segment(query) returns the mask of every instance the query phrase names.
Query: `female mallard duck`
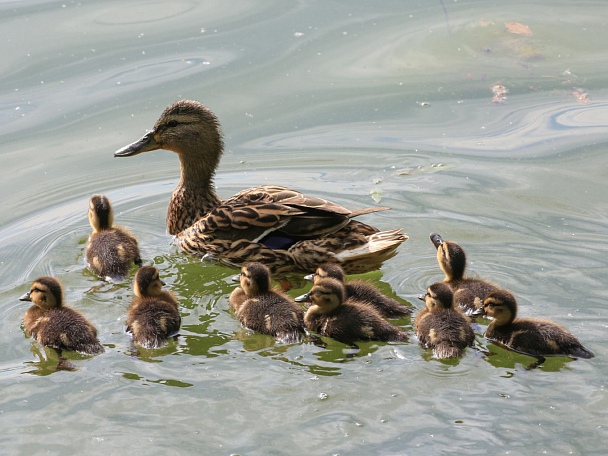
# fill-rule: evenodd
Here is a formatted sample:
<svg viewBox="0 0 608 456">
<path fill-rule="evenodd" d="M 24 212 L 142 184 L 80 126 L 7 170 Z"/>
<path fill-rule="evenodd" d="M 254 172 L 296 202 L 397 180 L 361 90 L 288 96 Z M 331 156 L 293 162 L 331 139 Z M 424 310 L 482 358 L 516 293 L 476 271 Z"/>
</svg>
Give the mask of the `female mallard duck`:
<svg viewBox="0 0 608 456">
<path fill-rule="evenodd" d="M 437 260 L 446 277 L 444 282 L 448 284 L 454 293 L 454 302 L 468 315 L 478 315 L 483 313 L 483 302 L 486 296 L 491 292 L 500 289 L 495 285 L 482 279 L 466 277 L 464 274 L 466 266 L 466 256 L 464 250 L 456 243 L 452 241 L 444 241 L 438 233 L 431 233 L 430 238 L 437 250 Z"/>
<path fill-rule="evenodd" d="M 102 195 L 93 195 L 90 200 L 88 215 L 89 222 L 93 230 L 86 251 L 86 259 L 92 271 L 99 276 L 104 278 L 108 277 L 112 280 L 122 280 L 128 275 L 132 262 L 140 266 L 142 263 L 137 242 L 134 236 L 124 228 L 113 225 L 114 211 L 108 198 Z"/>
<path fill-rule="evenodd" d="M 418 298 L 426 302 L 426 308 L 420 311 L 415 320 L 414 325 L 418 339 L 424 346 L 432 349 L 435 356 L 439 359 L 462 356 L 466 347 L 473 344 L 475 336 L 470 324 L 465 317 L 453 304 L 454 300 L 451 288 L 446 283 L 440 282 L 429 286 L 426 294 Z"/>
<path fill-rule="evenodd" d="M 273 274 L 305 273 L 324 263 L 333 262 L 341 264 L 348 273 L 359 273 L 377 269 L 383 262 L 396 254 L 396 248 L 408 238 L 399 229 L 382 232 L 375 228 L 353 220 L 355 216 L 388 209 L 381 207 L 351 211 L 331 202 L 279 186 L 264 186 L 247 189 L 224 201 L 216 195 L 213 180 L 224 147 L 218 119 L 208 108 L 196 101 L 181 100 L 166 108 L 151 131 L 139 140 L 116 151 L 114 157 L 124 157 L 158 149 L 166 149 L 178 154 L 181 167 L 181 178 L 170 200 L 167 217 L 168 232 L 176 237 L 176 241 L 184 252 L 210 256 L 233 266 L 253 262 L 261 262 L 270 267 Z"/>
<path fill-rule="evenodd" d="M 60 354 L 62 350 L 74 351 L 86 355 L 96 355 L 104 352 L 104 348 L 97 338 L 97 331 L 93 325 L 82 313 L 63 304 L 63 290 L 60 282 L 52 277 L 40 277 L 34 281 L 29 292 L 18 299 L 22 301 L 29 301 L 34 303 L 26 312 L 23 321 L 26 332 L 40 344 L 56 349 Z"/>
<path fill-rule="evenodd" d="M 362 281 L 351 281 L 345 284 L 345 273 L 343 269 L 340 265 L 333 263 L 328 263 L 317 268 L 315 273 L 305 276 L 305 279 L 315 283 L 324 278 L 330 278 L 335 279 L 344 284 L 345 291 L 347 300 L 352 298 L 359 302 L 367 303 L 376 309 L 383 318 L 399 318 L 412 314 L 413 308 L 406 306 L 399 302 L 386 296 L 370 284 Z M 294 299 L 298 302 L 303 301 L 306 294 Z"/>
<path fill-rule="evenodd" d="M 181 318 L 178 308 L 178 303 L 172 293 L 162 290 L 163 283 L 159 277 L 159 272 L 155 267 L 145 266 L 137 270 L 134 281 L 134 292 L 135 296 L 128 310 L 126 323 L 128 332 L 133 335 L 133 342 L 145 348 L 153 349 L 164 345 L 170 337 L 178 333 L 181 323 Z"/>
<path fill-rule="evenodd" d="M 250 263 L 242 267 L 239 277 L 240 285 L 230 295 L 229 302 L 241 324 L 245 327 L 257 332 L 274 336 L 279 342 L 288 343 L 296 343 L 301 341 L 304 331 L 303 312 L 301 308 L 282 293 L 271 289 L 271 281 L 270 270 L 264 265 L 260 263 Z"/>
<path fill-rule="evenodd" d="M 591 358 L 595 355 L 587 349 L 569 332 L 559 325 L 546 320 L 529 318 L 517 318 L 517 303 L 513 294 L 505 290 L 499 290 L 489 294 L 486 298 L 483 305 L 487 315 L 493 319 L 486 331 L 486 338 L 503 345 L 515 351 L 538 357 L 550 355 L 559 355 L 577 358 Z"/>
<path fill-rule="evenodd" d="M 305 314 L 304 321 L 307 328 L 323 336 L 329 337 L 346 344 L 351 345 L 357 341 L 366 340 L 376 340 L 390 342 L 403 342 L 408 340 L 407 332 L 384 320 L 377 310 L 365 303 L 359 302 L 353 298 L 346 299 L 344 285 L 337 280 L 330 278 L 325 278 L 317 281 L 304 299 L 311 300 L 311 305 Z"/>
</svg>

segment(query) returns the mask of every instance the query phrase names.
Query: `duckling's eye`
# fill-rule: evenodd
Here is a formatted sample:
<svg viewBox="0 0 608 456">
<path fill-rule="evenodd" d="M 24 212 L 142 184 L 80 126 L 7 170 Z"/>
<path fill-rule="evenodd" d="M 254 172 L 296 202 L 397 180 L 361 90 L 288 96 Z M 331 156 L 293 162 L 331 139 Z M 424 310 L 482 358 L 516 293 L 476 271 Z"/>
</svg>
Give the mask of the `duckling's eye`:
<svg viewBox="0 0 608 456">
<path fill-rule="evenodd" d="M 178 122 L 174 119 L 170 120 L 167 124 L 167 126 L 172 128 L 177 126 L 178 124 Z"/>
</svg>

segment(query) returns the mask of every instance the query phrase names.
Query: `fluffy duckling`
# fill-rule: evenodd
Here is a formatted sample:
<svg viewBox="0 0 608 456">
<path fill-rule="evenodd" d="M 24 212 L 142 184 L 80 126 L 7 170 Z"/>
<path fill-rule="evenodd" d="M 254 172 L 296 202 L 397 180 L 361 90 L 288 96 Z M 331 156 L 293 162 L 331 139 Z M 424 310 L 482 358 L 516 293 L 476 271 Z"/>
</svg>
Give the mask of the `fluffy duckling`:
<svg viewBox="0 0 608 456">
<path fill-rule="evenodd" d="M 486 331 L 486 338 L 503 345 L 515 351 L 533 356 L 540 357 L 551 355 L 559 355 L 577 358 L 591 358 L 595 355 L 584 347 L 575 336 L 559 325 L 546 320 L 529 318 L 517 318 L 517 303 L 513 294 L 505 290 L 499 290 L 489 294 L 484 301 L 484 308 L 487 315 L 493 318 Z"/>
<path fill-rule="evenodd" d="M 133 288 L 135 296 L 128 310 L 127 317 L 127 331 L 132 334 L 134 343 L 146 348 L 153 349 L 164 345 L 170 337 L 178 333 L 181 323 L 181 318 L 178 308 L 178 303 L 172 293 L 162 290 L 163 283 L 159 277 L 159 272 L 155 267 L 149 266 L 139 268 L 135 276 Z"/>
<path fill-rule="evenodd" d="M 80 312 L 63 304 L 63 290 L 60 282 L 52 277 L 40 277 L 34 281 L 29 292 L 19 298 L 22 301 L 29 301 L 34 303 L 26 312 L 23 321 L 26 332 L 40 344 L 56 349 L 60 354 L 62 350 L 74 351 L 86 355 L 96 355 L 104 352 L 104 348 L 100 343 L 97 337 L 97 331 L 91 322 Z"/>
<path fill-rule="evenodd" d="M 384 207 L 375 207 L 352 211 L 332 202 L 281 186 L 269 185 L 246 189 L 226 200 L 221 200 L 216 193 L 213 181 L 224 147 L 219 120 L 211 110 L 199 102 L 191 100 L 180 100 L 165 109 L 150 132 L 137 141 L 122 148 L 114 153 L 114 157 L 128 157 L 154 150 L 163 149 L 175 152 L 180 160 L 181 178 L 171 197 L 167 214 L 167 228 L 183 251 L 217 259 L 224 263 L 239 267 L 250 262 L 262 262 L 270 268 L 273 275 L 284 275 L 307 272 L 326 262 L 340 262 L 348 273 L 359 273 L 378 269 L 383 262 L 396 254 L 397 247 L 408 238 L 400 229 L 381 232 L 376 228 L 352 219 L 358 216 L 388 209 Z"/>
<path fill-rule="evenodd" d="M 406 306 L 399 302 L 386 296 L 374 287 L 363 281 L 351 281 L 345 284 L 345 273 L 343 269 L 340 265 L 333 263 L 329 263 L 319 267 L 314 274 L 306 275 L 305 279 L 315 283 L 324 278 L 333 278 L 344 284 L 345 291 L 347 300 L 352 298 L 359 302 L 363 302 L 367 303 L 376 309 L 383 318 L 399 318 L 412 314 L 413 308 Z M 295 299 L 297 303 L 303 301 L 305 294 Z"/>
<path fill-rule="evenodd" d="M 113 225 L 114 211 L 108 198 L 102 195 L 94 195 L 90 200 L 88 215 L 89 222 L 93 230 L 86 251 L 86 259 L 93 272 L 101 277 L 108 277 L 113 280 L 122 280 L 128 275 L 132 262 L 140 266 L 142 263 L 137 242 L 134 236 L 124 228 Z"/>
<path fill-rule="evenodd" d="M 329 337 L 346 344 L 351 345 L 360 340 L 376 340 L 390 342 L 402 342 L 408 340 L 408 333 L 383 319 L 379 312 L 367 304 L 359 302 L 352 298 L 347 299 L 343 283 L 331 278 L 325 278 L 317 281 L 305 298 L 311 300 L 311 305 L 305 314 L 304 321 L 307 328 L 321 335 Z"/>
<path fill-rule="evenodd" d="M 418 339 L 425 347 L 432 348 L 434 356 L 440 359 L 462 356 L 466 347 L 473 344 L 475 336 L 470 324 L 465 317 L 454 305 L 453 291 L 446 283 L 440 282 L 429 286 L 426 294 L 418 298 L 426 302 L 426 308 L 420 311 L 415 320 L 414 325 Z"/>
<path fill-rule="evenodd" d="M 274 336 L 279 342 L 288 343 L 296 343 L 301 341 L 304 331 L 303 312 L 301 308 L 282 293 L 271 289 L 271 281 L 270 270 L 263 264 L 254 262 L 243 266 L 238 277 L 240 284 L 230 295 L 229 302 L 241 324 L 245 327 L 257 332 Z"/>
<path fill-rule="evenodd" d="M 468 315 L 478 315 L 483 313 L 483 302 L 488 293 L 501 289 L 495 285 L 482 279 L 466 277 L 464 274 L 466 266 L 466 256 L 464 250 L 456 243 L 452 241 L 444 241 L 438 233 L 431 233 L 430 238 L 437 250 L 437 260 L 441 268 L 446 275 L 444 282 L 448 284 L 454 293 L 454 302 Z"/>
</svg>

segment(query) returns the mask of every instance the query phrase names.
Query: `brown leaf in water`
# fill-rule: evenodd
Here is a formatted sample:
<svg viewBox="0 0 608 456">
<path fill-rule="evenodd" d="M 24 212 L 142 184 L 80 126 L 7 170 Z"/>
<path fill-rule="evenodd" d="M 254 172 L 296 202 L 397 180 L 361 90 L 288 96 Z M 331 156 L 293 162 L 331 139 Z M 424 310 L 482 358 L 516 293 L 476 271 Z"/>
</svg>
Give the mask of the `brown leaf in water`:
<svg viewBox="0 0 608 456">
<path fill-rule="evenodd" d="M 492 101 L 495 103 L 502 104 L 506 103 L 507 97 L 507 93 L 508 95 L 509 91 L 506 87 L 499 83 L 492 85 L 491 89 L 493 93 L 493 96 Z"/>
<path fill-rule="evenodd" d="M 532 36 L 533 34 L 529 26 L 520 23 L 514 22 L 505 22 L 505 26 L 508 32 L 511 33 L 526 36 Z"/>
<path fill-rule="evenodd" d="M 579 103 L 583 104 L 587 104 L 590 100 L 588 95 L 583 89 L 574 87 L 572 90 L 572 95 L 576 98 Z"/>
</svg>

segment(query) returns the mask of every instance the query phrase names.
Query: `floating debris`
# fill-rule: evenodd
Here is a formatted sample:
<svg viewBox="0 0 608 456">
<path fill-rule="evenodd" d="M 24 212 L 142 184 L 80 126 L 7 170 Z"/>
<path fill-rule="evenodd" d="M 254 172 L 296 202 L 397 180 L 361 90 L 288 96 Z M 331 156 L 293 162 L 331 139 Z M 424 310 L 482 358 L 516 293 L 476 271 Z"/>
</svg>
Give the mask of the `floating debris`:
<svg viewBox="0 0 608 456">
<path fill-rule="evenodd" d="M 583 89 L 574 87 L 571 92 L 578 102 L 582 104 L 588 104 L 590 100 L 588 95 Z"/>
<path fill-rule="evenodd" d="M 510 33 L 516 34 L 524 36 L 531 36 L 533 35 L 532 31 L 529 26 L 516 22 L 505 22 L 505 24 L 506 30 Z"/>
<path fill-rule="evenodd" d="M 509 91 L 506 87 L 501 84 L 497 83 L 492 86 L 491 89 L 493 93 L 493 97 L 492 100 L 494 103 L 502 104 L 506 103 L 507 97 L 507 93 L 508 95 Z"/>
</svg>

